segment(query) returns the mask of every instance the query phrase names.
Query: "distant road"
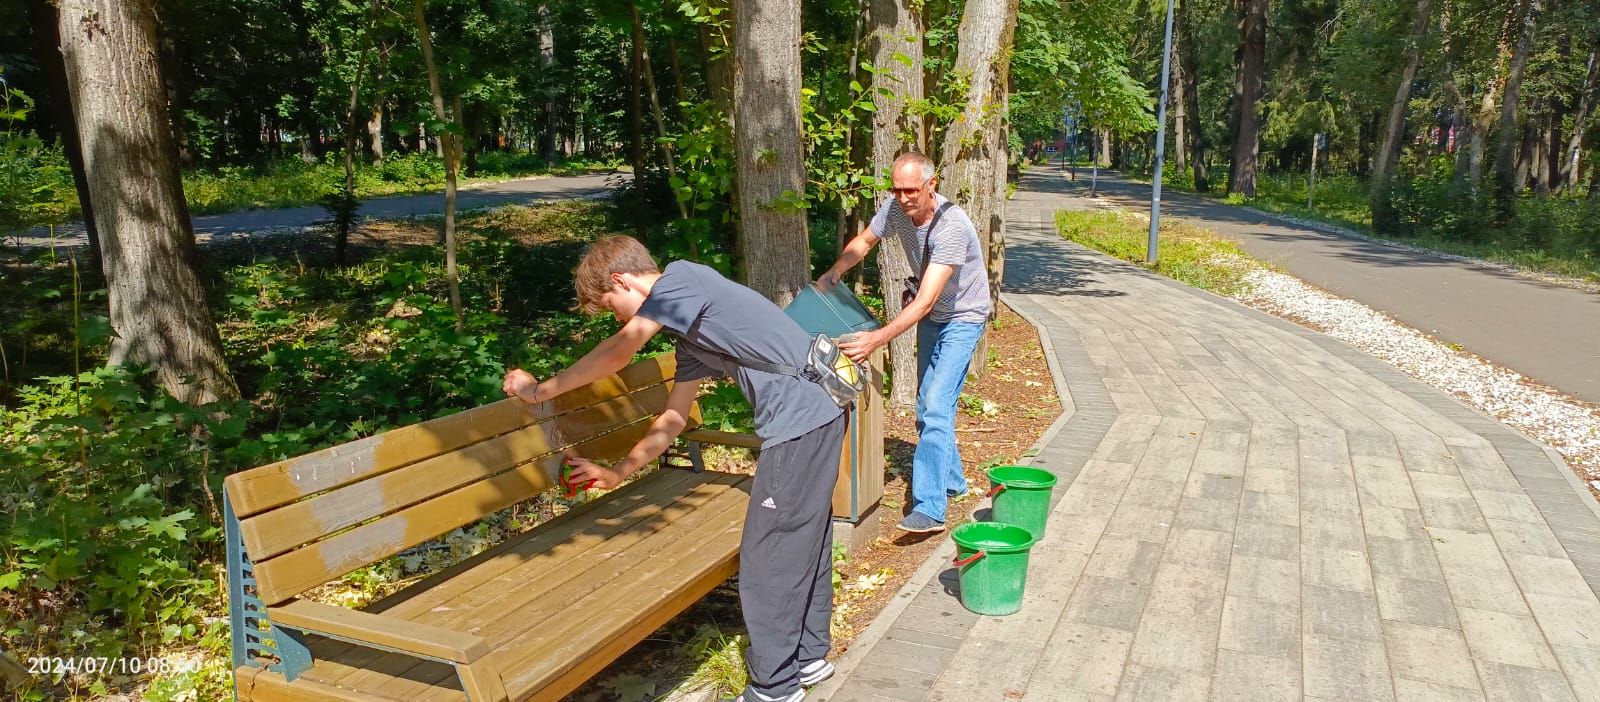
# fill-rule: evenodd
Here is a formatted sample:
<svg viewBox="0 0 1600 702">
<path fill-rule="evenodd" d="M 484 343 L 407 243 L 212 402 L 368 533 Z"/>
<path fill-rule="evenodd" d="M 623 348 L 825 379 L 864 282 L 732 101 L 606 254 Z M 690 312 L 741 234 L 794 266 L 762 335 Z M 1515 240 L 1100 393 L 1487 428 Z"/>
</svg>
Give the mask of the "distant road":
<svg viewBox="0 0 1600 702">
<path fill-rule="evenodd" d="M 462 188 L 458 193 L 458 208 L 463 210 L 515 204 L 529 204 L 604 196 L 609 191 L 608 180 L 630 177 L 622 173 L 574 176 L 534 177 Z M 320 205 L 279 209 L 246 210 L 194 217 L 193 222 L 197 240 L 202 242 L 215 238 L 236 236 L 269 230 L 309 226 L 329 216 Z M 375 198 L 363 201 L 358 215 L 368 218 L 387 219 L 443 213 L 442 190 L 432 193 Z M 56 227 L 54 240 L 46 227 L 4 235 L 8 243 L 18 243 L 25 248 L 52 246 L 80 246 L 88 244 L 81 222 Z"/>
<path fill-rule="evenodd" d="M 1323 289 L 1382 311 L 1412 327 L 1589 402 L 1600 403 L 1600 295 L 1537 281 L 1493 268 L 1294 226 L 1254 211 L 1164 190 L 1161 214 L 1200 223 L 1239 243 L 1247 252 Z M 1150 187 L 1101 170 L 1098 193 L 1120 205 L 1148 210 Z M 1064 184 L 1073 194 L 1086 195 L 1089 183 L 1082 168 L 1076 183 Z"/>
</svg>

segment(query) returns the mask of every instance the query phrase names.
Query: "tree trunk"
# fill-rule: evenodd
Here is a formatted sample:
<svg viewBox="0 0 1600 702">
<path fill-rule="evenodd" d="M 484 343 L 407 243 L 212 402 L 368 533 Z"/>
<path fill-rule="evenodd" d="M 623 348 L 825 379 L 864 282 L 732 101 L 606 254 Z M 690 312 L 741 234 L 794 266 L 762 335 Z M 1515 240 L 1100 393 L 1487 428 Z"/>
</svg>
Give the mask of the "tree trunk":
<svg viewBox="0 0 1600 702">
<path fill-rule="evenodd" d="M 456 257 L 457 249 L 456 215 L 457 193 L 457 180 L 462 151 L 456 144 L 459 140 L 449 128 L 437 135 L 439 150 L 445 166 L 445 207 L 442 237 L 446 255 L 446 279 L 458 334 L 464 330 L 464 310 L 460 293 L 460 283 Z M 441 80 L 426 19 L 424 0 L 413 0 L 413 18 L 417 27 L 432 96 L 432 102 L 436 118 L 445 125 L 456 127 L 446 109 Z M 455 116 L 461 116 L 460 99 L 458 94 L 454 100 Z"/>
<path fill-rule="evenodd" d="M 551 87 L 554 64 L 554 47 L 553 24 L 548 3 L 542 3 L 537 7 L 539 56 L 538 63 L 542 72 L 542 120 L 539 145 L 540 156 L 547 164 L 557 161 L 558 122 L 556 116 L 555 90 Z"/>
<path fill-rule="evenodd" d="M 104 270 L 102 245 L 95 219 L 88 176 L 84 164 L 84 153 L 81 146 L 77 121 L 68 89 L 66 69 L 63 63 L 56 5 L 48 0 L 29 0 L 28 11 L 35 37 L 36 56 L 45 79 L 44 83 L 45 93 L 43 97 L 69 163 L 90 248 L 90 267 L 97 274 Z"/>
<path fill-rule="evenodd" d="M 783 308 L 809 280 L 807 224 L 801 199 L 805 192 L 800 95 L 801 10 L 799 0 L 734 0 L 734 99 L 738 219 L 742 273 L 747 284 Z"/>
<path fill-rule="evenodd" d="M 373 163 L 380 163 L 384 158 L 383 129 L 386 80 L 388 76 L 388 67 L 389 55 L 393 48 L 393 44 L 385 44 L 379 51 L 379 64 L 374 83 L 373 107 L 367 125 L 370 152 Z"/>
<path fill-rule="evenodd" d="M 1196 192 L 1204 193 L 1210 192 L 1205 163 L 1206 149 L 1199 109 L 1198 86 L 1198 59 L 1193 18 L 1190 13 L 1188 2 L 1178 4 L 1176 20 L 1178 24 L 1180 53 L 1185 97 L 1187 102 L 1186 115 L 1192 167 Z"/>
<path fill-rule="evenodd" d="M 727 36 L 718 33 L 719 29 L 712 24 L 698 24 L 702 52 L 703 68 L 708 92 L 722 114 L 735 115 L 733 107 L 734 83 L 734 67 L 730 56 L 731 48 Z M 730 19 L 736 23 L 738 19 L 735 7 L 726 4 L 726 0 L 712 0 L 712 4 L 725 7 L 736 15 Z"/>
<path fill-rule="evenodd" d="M 1567 140 L 1566 147 L 1557 157 L 1559 171 L 1555 179 L 1554 187 L 1566 188 L 1572 186 L 1579 175 L 1577 171 L 1578 155 L 1581 150 L 1585 128 L 1597 89 L 1600 88 L 1600 49 L 1592 50 L 1588 59 L 1588 72 L 1583 86 L 1581 90 L 1574 115 L 1574 128 Z"/>
<path fill-rule="evenodd" d="M 851 39 L 848 53 L 847 74 L 859 81 L 863 76 L 859 69 L 860 57 L 861 36 L 867 12 L 867 0 L 856 0 L 855 14 Z M 853 219 L 853 205 L 850 194 L 846 193 L 841 195 L 835 222 L 836 255 L 842 253 L 854 232 L 847 230 L 847 222 Z M 860 135 L 856 132 L 853 121 L 846 123 L 844 140 L 847 148 L 847 164 L 852 168 L 860 162 Z"/>
<path fill-rule="evenodd" d="M 646 200 L 643 186 L 646 153 L 643 141 L 643 112 L 641 90 L 642 61 L 639 42 L 631 41 L 626 49 L 627 73 L 629 77 L 627 89 L 628 95 L 627 109 L 629 162 L 633 172 L 633 210 L 630 214 L 635 228 L 635 236 L 641 240 L 645 239 L 645 222 Z"/>
<path fill-rule="evenodd" d="M 674 37 L 669 34 L 667 41 L 667 45 L 669 61 L 669 67 L 673 78 L 674 100 L 675 109 L 681 117 L 681 105 L 687 101 L 685 83 L 681 66 L 678 46 Z"/>
<path fill-rule="evenodd" d="M 1256 180 L 1258 163 L 1260 121 L 1258 111 L 1258 104 L 1263 88 L 1268 0 L 1235 0 L 1234 4 L 1239 16 L 1240 45 L 1238 51 L 1238 68 L 1234 92 L 1235 120 L 1236 127 L 1229 173 L 1228 193 L 1239 193 L 1252 198 L 1256 196 Z"/>
<path fill-rule="evenodd" d="M 1006 108 L 1010 77 L 1009 71 L 1019 0 L 967 0 L 958 34 L 959 47 L 953 74 L 967 80 L 962 115 L 945 129 L 939 191 L 947 198 L 961 205 L 977 229 L 980 246 L 985 253 L 993 309 L 997 309 L 1004 264 L 1004 222 L 1006 182 L 1008 165 Z M 980 377 L 986 368 L 986 334 L 974 352 L 970 373 Z"/>
<path fill-rule="evenodd" d="M 1112 166 L 1112 136 L 1110 130 L 1100 130 L 1095 133 L 1098 144 L 1094 158 L 1094 162 L 1101 168 L 1108 168 Z"/>
<path fill-rule="evenodd" d="M 649 96 L 653 118 L 656 126 L 662 153 L 669 177 L 675 180 L 677 175 L 672 145 L 660 104 L 659 95 L 653 75 L 653 70 L 649 55 L 649 50 L 641 16 L 636 2 L 629 0 L 633 24 L 633 35 L 634 55 L 639 59 L 639 71 L 643 78 L 643 87 Z M 689 219 L 689 214 L 685 203 L 675 196 L 674 201 L 677 205 L 681 219 Z M 699 252 L 691 240 L 691 258 L 699 258 Z"/>
<path fill-rule="evenodd" d="M 342 141 L 345 177 L 335 215 L 336 238 L 335 245 L 335 264 L 339 267 L 345 267 L 349 234 L 358 205 L 355 194 L 355 153 L 359 139 L 358 134 L 359 125 L 358 114 L 360 92 L 372 39 L 376 26 L 380 0 L 372 0 L 368 25 L 363 33 L 355 74 L 351 82 L 344 134 Z"/>
<path fill-rule="evenodd" d="M 1172 161 L 1175 172 L 1181 172 L 1187 167 L 1186 130 L 1186 110 L 1184 70 L 1181 58 L 1181 37 L 1175 37 L 1170 64 L 1171 69 L 1170 84 L 1172 93 L 1173 119 Z"/>
<path fill-rule="evenodd" d="M 910 0 L 871 0 L 868 9 L 868 44 L 873 68 L 872 82 L 874 106 L 869 162 L 872 174 L 886 179 L 890 177 L 893 162 L 904 151 L 925 151 L 922 120 L 908 112 L 908 105 L 923 99 L 923 28 Z M 891 367 L 890 404 L 905 407 L 914 406 L 917 390 L 916 335 L 907 333 L 891 340 L 889 356 Z M 901 312 L 900 293 L 911 274 L 906 251 L 895 241 L 885 240 L 880 246 L 878 265 L 886 318 L 892 319 Z M 879 88 L 887 88 L 891 94 L 880 93 Z"/>
<path fill-rule="evenodd" d="M 1497 136 L 1496 155 L 1496 185 L 1495 189 L 1496 213 L 1502 222 L 1509 219 L 1517 194 L 1515 149 L 1517 136 L 1517 114 L 1521 85 L 1528 56 L 1531 50 L 1539 14 L 1542 8 L 1542 0 L 1523 0 L 1522 27 L 1507 77 L 1500 115 L 1500 129 Z"/>
<path fill-rule="evenodd" d="M 1369 208 L 1374 228 L 1380 231 L 1391 229 L 1394 223 L 1389 191 L 1394 162 L 1398 159 L 1406 109 L 1421 59 L 1422 46 L 1426 38 L 1430 18 L 1428 12 L 1430 0 L 1417 0 L 1407 51 L 1407 56 L 1385 126 L 1380 146 L 1375 157 L 1369 202 Z"/>
<path fill-rule="evenodd" d="M 197 273 L 198 254 L 183 192 L 159 61 L 154 0 L 62 0 L 58 4 L 62 54 L 83 151 L 97 225 L 102 236 L 111 325 L 115 333 L 108 356 L 110 365 L 136 363 L 151 366 L 160 385 L 180 401 L 193 405 L 238 398 L 238 390 L 228 370 L 203 283 Z"/>
</svg>

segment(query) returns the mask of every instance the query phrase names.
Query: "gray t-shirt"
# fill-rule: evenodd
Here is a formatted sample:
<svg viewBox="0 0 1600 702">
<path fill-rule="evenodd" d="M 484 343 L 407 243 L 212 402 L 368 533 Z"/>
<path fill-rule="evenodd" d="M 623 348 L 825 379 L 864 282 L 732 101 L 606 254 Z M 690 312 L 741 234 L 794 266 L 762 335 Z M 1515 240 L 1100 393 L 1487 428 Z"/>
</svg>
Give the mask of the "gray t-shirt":
<svg viewBox="0 0 1600 702">
<path fill-rule="evenodd" d="M 991 313 L 990 288 L 982 250 L 975 227 L 960 205 L 951 206 L 938 221 L 938 232 L 927 232 L 932 220 L 920 227 L 914 225 L 896 197 L 889 197 L 879 207 L 869 226 L 874 234 L 882 239 L 894 238 L 904 250 L 913 275 L 922 269 L 924 242 L 931 235 L 931 262 L 953 266 L 955 271 L 929 313 L 931 321 L 942 323 L 953 322 L 986 323 Z M 936 208 L 949 201 L 942 196 L 935 194 Z"/>
<path fill-rule="evenodd" d="M 802 378 L 750 369 L 704 351 L 711 351 L 733 357 L 799 368 L 805 364 L 812 339 L 776 305 L 753 290 L 733 282 L 707 266 L 686 261 L 668 263 L 637 314 L 657 322 L 679 339 L 676 351 L 678 381 L 691 381 L 711 377 L 732 377 L 754 409 L 755 430 L 765 448 L 794 439 L 832 421 L 844 412 L 817 383 Z"/>
</svg>

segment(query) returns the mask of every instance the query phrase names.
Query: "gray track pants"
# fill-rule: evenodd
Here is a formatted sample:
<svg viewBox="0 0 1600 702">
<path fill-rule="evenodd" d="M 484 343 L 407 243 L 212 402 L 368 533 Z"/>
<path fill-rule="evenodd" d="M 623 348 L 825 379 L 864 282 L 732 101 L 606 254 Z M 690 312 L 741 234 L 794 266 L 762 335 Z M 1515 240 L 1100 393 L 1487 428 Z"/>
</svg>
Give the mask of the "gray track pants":
<svg viewBox="0 0 1600 702">
<path fill-rule="evenodd" d="M 739 585 L 741 604 L 750 639 L 747 662 L 751 676 L 750 689 L 768 697 L 782 697 L 799 689 L 799 664 L 825 657 L 832 643 L 829 628 L 832 610 L 832 538 L 831 505 L 848 413 L 802 436 L 761 451 L 741 541 Z"/>
</svg>

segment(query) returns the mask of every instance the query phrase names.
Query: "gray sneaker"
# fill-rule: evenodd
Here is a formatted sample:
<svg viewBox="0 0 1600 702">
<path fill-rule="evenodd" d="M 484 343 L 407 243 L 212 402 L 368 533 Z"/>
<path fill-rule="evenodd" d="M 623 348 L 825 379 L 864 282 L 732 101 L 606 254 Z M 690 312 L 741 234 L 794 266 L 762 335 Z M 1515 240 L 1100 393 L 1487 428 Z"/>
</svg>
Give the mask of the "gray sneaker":
<svg viewBox="0 0 1600 702">
<path fill-rule="evenodd" d="M 898 529 L 912 533 L 934 533 L 943 531 L 945 527 L 944 523 L 933 519 L 919 512 L 912 512 L 896 525 Z"/>
</svg>

